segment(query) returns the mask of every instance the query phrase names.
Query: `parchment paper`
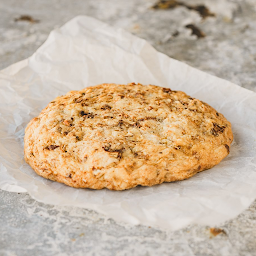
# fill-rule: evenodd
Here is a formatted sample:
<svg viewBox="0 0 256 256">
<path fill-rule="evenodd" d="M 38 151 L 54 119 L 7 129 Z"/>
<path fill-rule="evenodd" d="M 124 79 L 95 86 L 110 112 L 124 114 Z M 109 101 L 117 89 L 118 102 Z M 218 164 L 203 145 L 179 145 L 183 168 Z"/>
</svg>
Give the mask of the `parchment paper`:
<svg viewBox="0 0 256 256">
<path fill-rule="evenodd" d="M 28 59 L 15 64 L 0 72 L 0 188 L 11 191 L 26 191 L 36 200 L 50 204 L 76 206 L 93 209 L 117 221 L 121 221 L 132 224 L 142 224 L 169 230 L 175 230 L 190 224 L 216 225 L 236 216 L 249 206 L 256 196 L 256 94 L 229 82 L 207 74 L 166 56 L 158 52 L 145 41 L 134 36 L 120 29 L 114 28 L 92 18 L 84 16 L 79 16 L 67 23 L 61 28 L 53 31 L 45 43 Z M 86 189 L 75 189 L 40 177 L 23 161 L 23 142 L 24 130 L 27 124 L 33 117 L 37 116 L 46 105 L 57 96 L 62 95 L 71 90 L 79 90 L 85 87 L 107 82 L 121 83 L 138 82 L 145 84 L 153 84 L 184 91 L 188 94 L 206 102 L 225 115 L 233 125 L 234 139 L 230 155 L 217 166 L 184 181 L 164 184 L 152 187 L 140 187 L 121 192 L 105 190 L 97 191 Z"/>
</svg>

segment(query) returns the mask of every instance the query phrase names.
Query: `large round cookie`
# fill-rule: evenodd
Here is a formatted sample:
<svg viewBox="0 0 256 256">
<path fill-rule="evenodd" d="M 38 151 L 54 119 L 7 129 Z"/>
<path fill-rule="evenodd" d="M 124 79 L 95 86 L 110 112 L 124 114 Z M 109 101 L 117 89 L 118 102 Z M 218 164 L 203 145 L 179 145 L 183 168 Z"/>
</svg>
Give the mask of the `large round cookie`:
<svg viewBox="0 0 256 256">
<path fill-rule="evenodd" d="M 67 95 L 58 97 L 53 101 L 41 112 L 39 116 L 31 120 L 26 129 L 24 143 L 25 159 L 38 174 L 48 179 L 64 183 L 73 187 L 99 189 L 106 188 L 114 190 L 125 190 L 139 185 L 146 186 L 186 179 L 201 171 L 211 168 L 217 164 L 228 155 L 233 136 L 230 123 L 222 115 L 205 103 L 191 97 L 182 92 L 151 85 L 145 86 L 133 83 L 128 85 L 106 84 L 86 88 L 81 91 L 71 91 Z"/>
</svg>

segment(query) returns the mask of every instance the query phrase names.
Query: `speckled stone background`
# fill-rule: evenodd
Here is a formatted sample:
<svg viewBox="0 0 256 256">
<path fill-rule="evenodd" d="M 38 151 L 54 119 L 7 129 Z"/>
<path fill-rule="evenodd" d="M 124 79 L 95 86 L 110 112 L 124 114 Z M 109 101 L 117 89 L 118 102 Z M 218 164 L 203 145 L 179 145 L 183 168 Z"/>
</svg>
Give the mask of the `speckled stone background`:
<svg viewBox="0 0 256 256">
<path fill-rule="evenodd" d="M 89 15 L 116 26 L 121 27 L 149 41 L 155 48 L 171 57 L 187 63 L 192 66 L 235 83 L 256 92 L 256 0 L 183 0 L 179 2 L 173 0 L 169 0 L 170 9 L 151 9 L 157 2 L 153 0 L 83 0 L 0 0 L 0 69 L 4 68 L 31 55 L 46 39 L 51 30 L 62 25 L 75 16 L 80 14 Z M 46 205 L 35 201 L 26 193 L 22 194 L 0 191 L 0 256 L 52 255 L 56 256 L 73 255 L 121 255 L 170 255 L 181 256 L 200 255 L 204 256 L 212 255 L 235 256 L 256 255 L 256 201 L 245 211 L 236 218 L 218 227 L 209 227 L 191 226 L 175 232 L 165 232 L 146 226 L 132 226 L 105 219 L 103 215 L 84 209 Z M 209 9 L 211 15 L 204 18 L 202 6 L 198 11 L 194 6 L 203 5 Z M 166 3 L 161 5 L 166 8 Z"/>
</svg>

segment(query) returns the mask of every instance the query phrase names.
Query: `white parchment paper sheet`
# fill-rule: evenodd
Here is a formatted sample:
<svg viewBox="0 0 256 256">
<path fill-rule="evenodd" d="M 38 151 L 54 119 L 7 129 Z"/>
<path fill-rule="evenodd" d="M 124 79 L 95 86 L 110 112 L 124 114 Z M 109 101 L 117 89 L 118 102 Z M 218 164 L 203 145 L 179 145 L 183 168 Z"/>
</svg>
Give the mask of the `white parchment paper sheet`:
<svg viewBox="0 0 256 256">
<path fill-rule="evenodd" d="M 134 224 L 142 224 L 169 230 L 174 230 L 194 223 L 206 225 L 216 225 L 234 217 L 249 206 L 256 196 L 256 94 L 231 83 L 195 69 L 185 64 L 170 58 L 152 48 L 146 41 L 136 37 L 120 29 L 114 28 L 92 18 L 84 16 L 79 16 L 70 21 L 61 28 L 53 31 L 47 40 L 31 58 L 15 64 L 0 72 L 0 189 L 27 191 L 34 199 L 50 204 L 76 206 L 90 208 L 116 220 Z M 208 103 L 224 114 L 233 125 L 234 139 L 230 155 L 217 166 L 182 182 L 168 183 L 152 187 L 140 187 L 121 192 L 104 190 L 98 191 L 86 189 L 74 189 L 58 183 L 49 181 L 38 176 L 23 160 L 23 142 L 24 130 L 30 119 L 38 115 L 47 104 L 57 96 L 62 95 L 71 90 L 79 90 L 85 87 L 107 82 L 117 83 L 139 82 L 143 84 L 153 84 L 184 91 L 191 96 L 198 98 Z"/>
</svg>

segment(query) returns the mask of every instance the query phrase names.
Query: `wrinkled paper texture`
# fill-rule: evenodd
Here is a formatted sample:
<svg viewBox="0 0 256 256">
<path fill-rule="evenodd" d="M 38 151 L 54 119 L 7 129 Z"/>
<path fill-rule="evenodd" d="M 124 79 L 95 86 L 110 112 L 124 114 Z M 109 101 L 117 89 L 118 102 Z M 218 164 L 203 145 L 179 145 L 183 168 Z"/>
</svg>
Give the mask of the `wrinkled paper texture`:
<svg viewBox="0 0 256 256">
<path fill-rule="evenodd" d="M 90 17 L 78 16 L 59 29 L 54 30 L 44 44 L 28 59 L 15 64 L 0 72 L 0 92 L 1 96 L 0 107 L 0 188 L 11 191 L 27 191 L 34 199 L 48 204 L 63 205 L 83 207 L 95 210 L 113 219 L 131 224 L 142 224 L 169 230 L 175 230 L 190 224 L 216 225 L 236 216 L 248 207 L 256 197 L 256 94 L 231 83 L 195 69 L 185 64 L 170 58 L 158 52 L 144 40 L 136 37 L 120 29 L 114 28 Z M 80 90 L 85 87 L 108 82 L 113 83 L 120 83 L 139 82 L 143 84 L 153 84 L 177 90 L 181 90 L 192 96 L 204 101 L 211 105 L 224 115 L 232 124 L 234 135 L 234 142 L 231 147 L 231 153 L 219 165 L 182 182 L 166 183 L 151 187 L 139 187 L 124 191 L 110 191 L 105 189 L 98 191 L 87 189 L 75 189 L 56 182 L 50 181 L 38 176 L 25 162 L 23 158 L 23 144 L 24 130 L 30 119 L 38 115 L 43 108 L 56 97 L 65 94 L 71 90 Z"/>
</svg>

